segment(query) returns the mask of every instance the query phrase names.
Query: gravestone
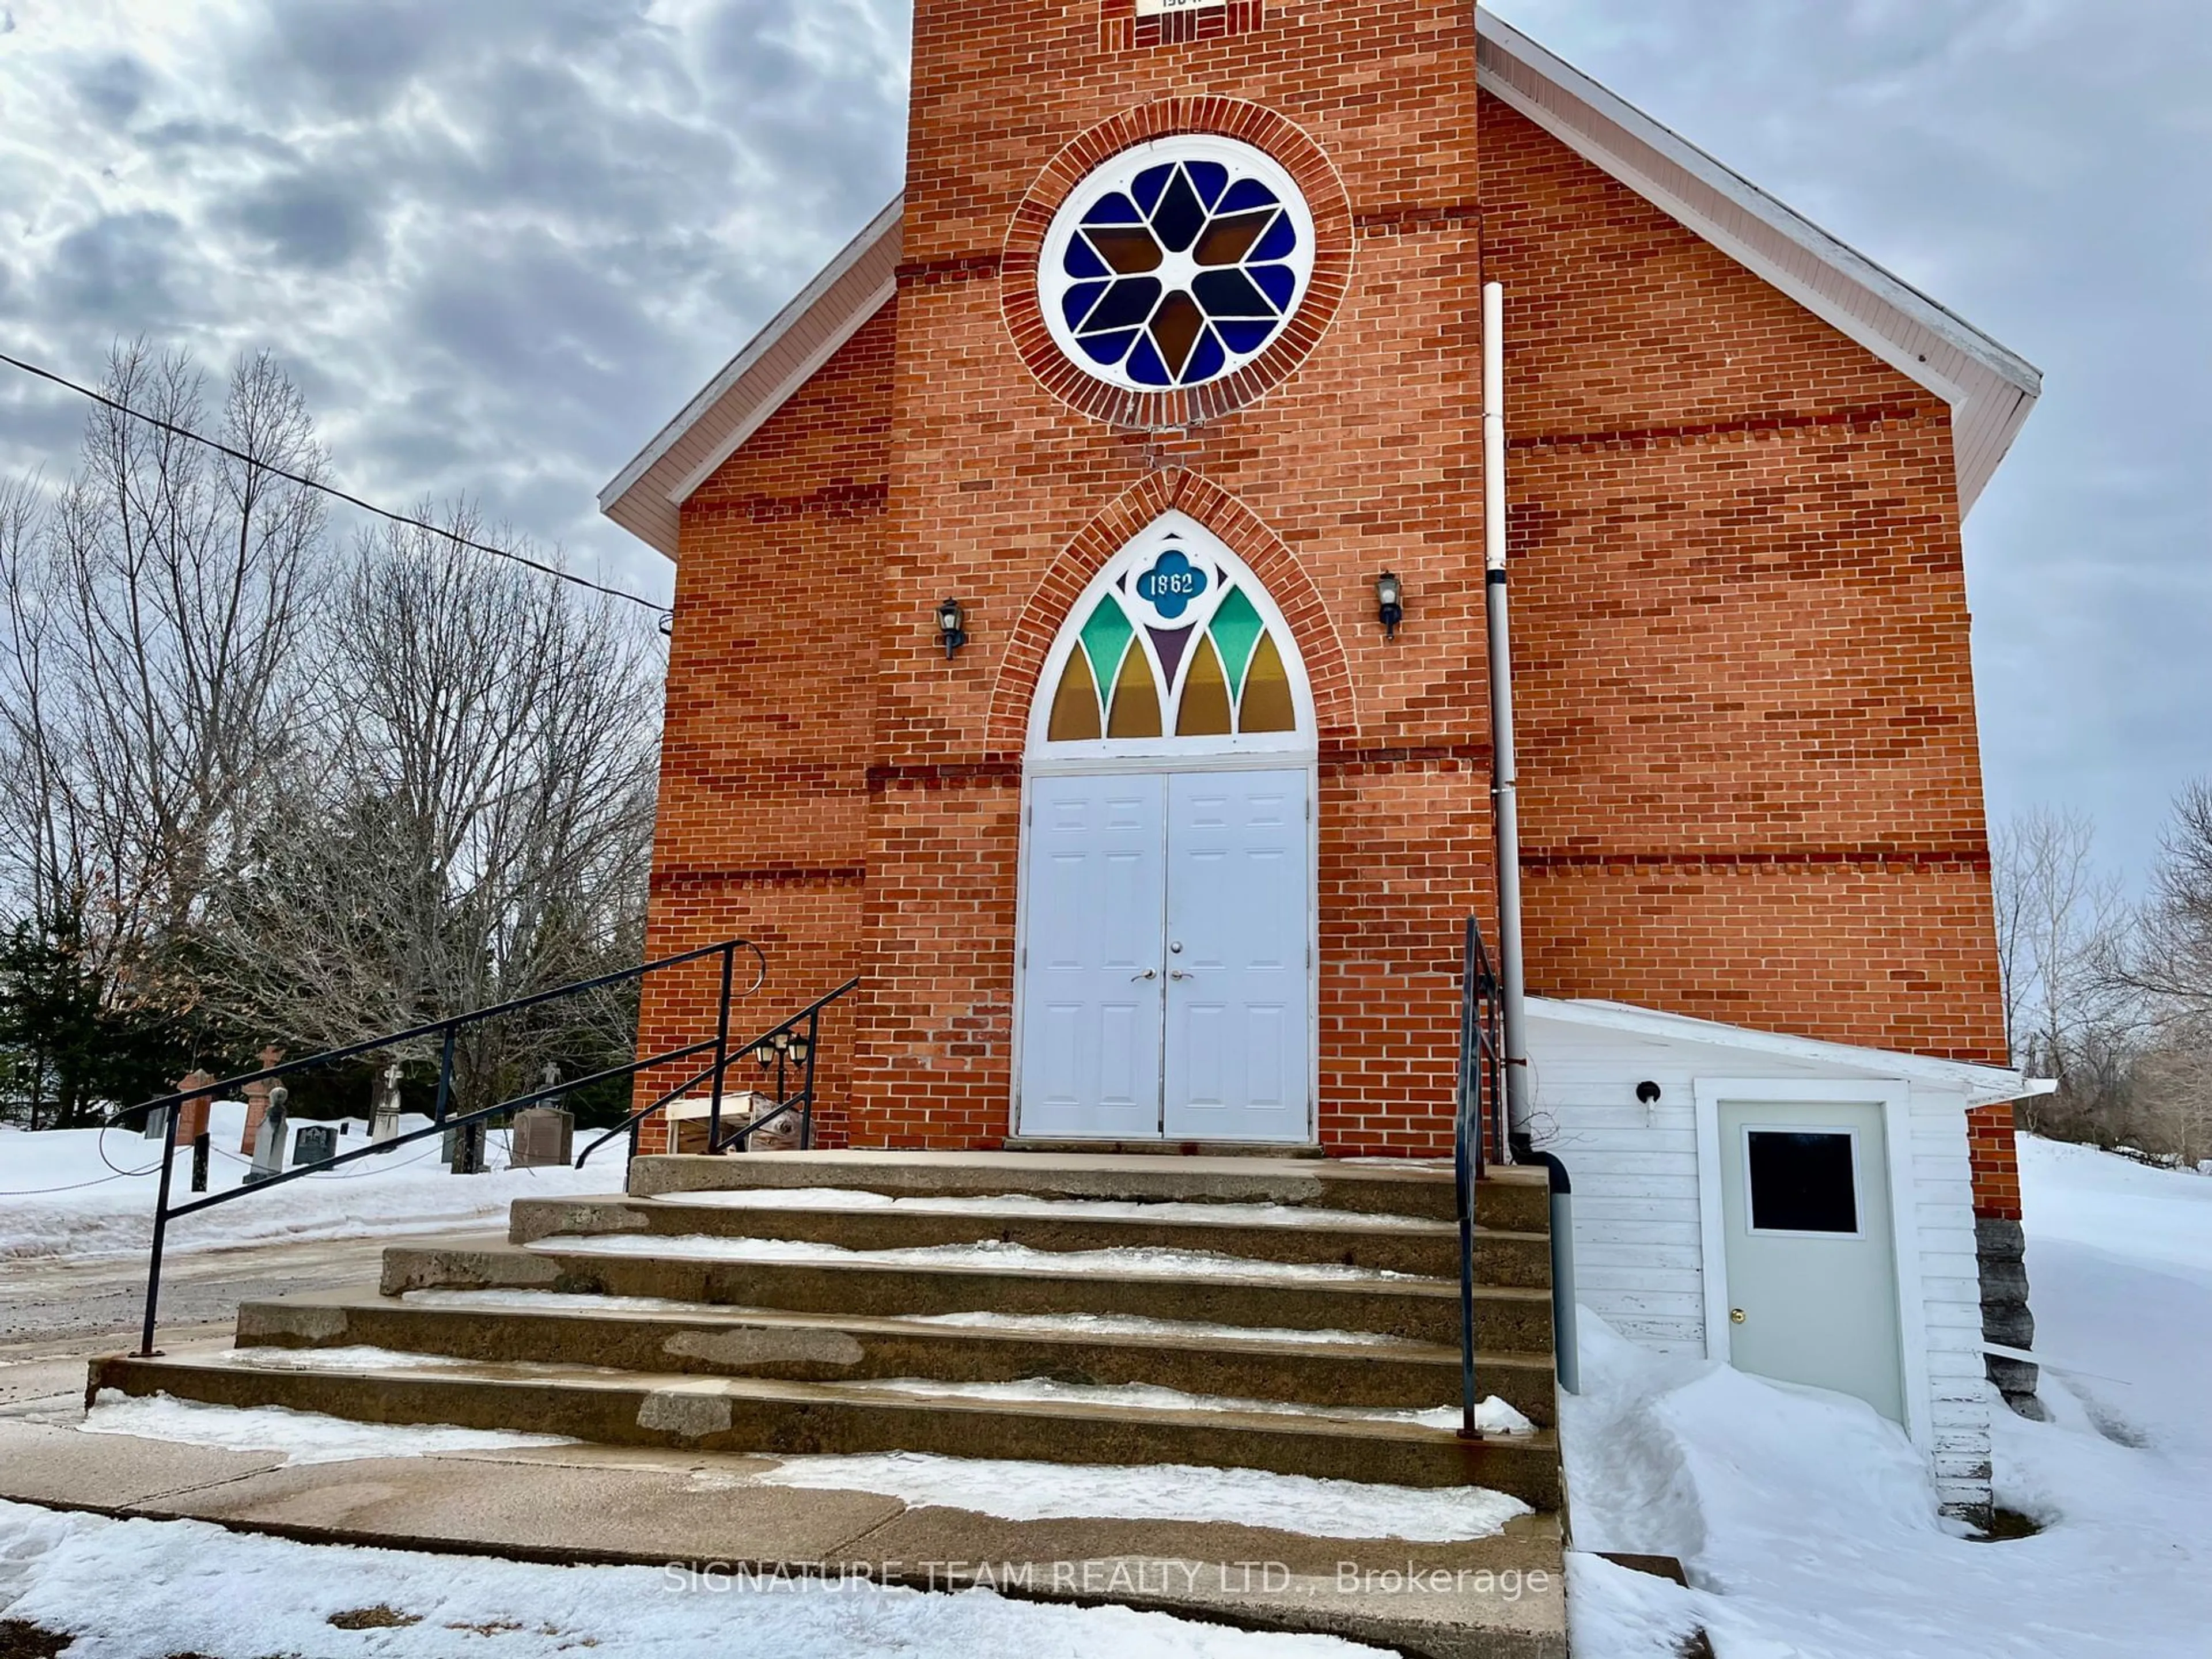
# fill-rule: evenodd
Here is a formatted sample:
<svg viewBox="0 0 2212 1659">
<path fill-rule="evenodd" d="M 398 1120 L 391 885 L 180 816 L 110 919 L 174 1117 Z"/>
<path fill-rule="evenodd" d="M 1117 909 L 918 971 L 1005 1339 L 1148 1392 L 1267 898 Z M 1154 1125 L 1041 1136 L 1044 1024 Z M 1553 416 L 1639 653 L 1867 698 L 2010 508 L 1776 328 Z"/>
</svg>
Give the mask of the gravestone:
<svg viewBox="0 0 2212 1659">
<path fill-rule="evenodd" d="M 370 1134 L 371 1141 L 382 1142 L 395 1139 L 398 1133 L 402 1068 L 395 1062 L 380 1074 L 374 1099 Z"/>
<path fill-rule="evenodd" d="M 289 1091 L 281 1082 L 267 1091 L 262 1119 L 257 1128 L 252 1152 L 252 1165 L 246 1178 L 247 1185 L 264 1182 L 282 1172 L 286 1140 Z"/>
<path fill-rule="evenodd" d="M 302 1125 L 295 1138 L 292 1162 L 295 1166 L 321 1162 L 336 1156 L 337 1134 L 330 1126 L 319 1124 Z"/>
<path fill-rule="evenodd" d="M 571 1112 L 550 1107 L 533 1107 L 519 1111 L 514 1115 L 510 1138 L 510 1164 L 514 1168 L 564 1166 L 572 1161 L 574 1121 Z"/>
</svg>

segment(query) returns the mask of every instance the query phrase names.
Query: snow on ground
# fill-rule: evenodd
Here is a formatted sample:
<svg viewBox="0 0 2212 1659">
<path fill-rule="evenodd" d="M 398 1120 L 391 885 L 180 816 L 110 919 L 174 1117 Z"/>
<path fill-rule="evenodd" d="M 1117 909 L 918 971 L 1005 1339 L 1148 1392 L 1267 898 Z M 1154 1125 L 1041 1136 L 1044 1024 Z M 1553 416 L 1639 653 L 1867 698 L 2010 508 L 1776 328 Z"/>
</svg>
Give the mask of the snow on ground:
<svg viewBox="0 0 2212 1659">
<path fill-rule="evenodd" d="M 920 1454 L 788 1456 L 770 1471 L 732 1479 L 737 1483 L 877 1492 L 915 1506 L 939 1504 L 1018 1521 L 1077 1517 L 1225 1522 L 1275 1528 L 1318 1537 L 1437 1542 L 1487 1538 L 1528 1508 L 1518 1499 L 1480 1487 L 1412 1488 L 1232 1468 L 1182 1466 L 1068 1466 L 1012 1460 L 964 1459 Z"/>
<path fill-rule="evenodd" d="M 1435 1284 L 1433 1278 L 1328 1262 L 1289 1262 L 1164 1247 L 1127 1246 L 1076 1251 L 1048 1251 L 1000 1240 L 859 1250 L 825 1243 L 695 1234 L 632 1234 L 556 1235 L 535 1241 L 526 1249 L 568 1255 L 647 1255 L 708 1260 L 820 1264 L 854 1263 L 906 1266 L 984 1267 L 994 1272 L 1099 1272 L 1163 1274 L 1180 1278 L 1256 1278 L 1336 1280 L 1398 1279 Z"/>
<path fill-rule="evenodd" d="M 626 1166 L 621 1143 L 605 1147 L 580 1172 L 572 1168 L 508 1169 L 507 1131 L 488 1134 L 488 1173 L 457 1177 L 441 1161 L 435 1136 L 173 1221 L 165 1243 L 168 1250 L 191 1250 L 287 1239 L 337 1238 L 431 1231 L 504 1218 L 514 1198 L 615 1193 L 623 1188 Z M 127 1129 L 27 1132 L 0 1127 L 0 1258 L 131 1254 L 149 1248 L 161 1146 Z M 241 1185 L 251 1160 L 237 1154 L 246 1109 L 241 1102 L 216 1102 L 211 1110 L 210 1190 L 228 1191 Z M 187 1200 L 191 1154 L 188 1146 L 178 1147 L 172 1179 L 172 1203 Z M 366 1145 L 367 1124 L 355 1119 L 337 1145 L 341 1153 Z M 428 1119 L 409 1114 L 400 1120 L 403 1132 L 427 1127 Z"/>
<path fill-rule="evenodd" d="M 102 1390 L 78 1427 L 83 1431 L 129 1436 L 238 1450 L 283 1452 L 288 1463 L 301 1464 L 574 1444 L 570 1437 L 515 1431 L 478 1430 L 444 1425 L 387 1425 L 367 1423 L 278 1407 L 235 1407 L 178 1400 L 167 1395 L 127 1396 L 115 1389 Z"/>
<path fill-rule="evenodd" d="M 2043 1373 L 2042 1395 L 2057 1420 L 2036 1425 L 1995 1406 L 1996 1501 L 2043 1523 L 2036 1537 L 1975 1542 L 1938 1518 L 1922 1462 L 1900 1432 L 1854 1400 L 1766 1382 L 1727 1368 L 1656 1355 L 1625 1341 L 1585 1310 L 1582 1316 L 1583 1395 L 1567 1401 L 1564 1430 L 1577 1548 L 1675 1554 L 1695 1586 L 1685 1590 L 1578 1553 L 1570 1558 L 1570 1606 L 1577 1654 L 1590 1659 L 1660 1659 L 1693 1624 L 1708 1627 L 1720 1659 L 2196 1659 L 2212 1649 L 2212 1433 L 2203 1379 L 2212 1373 L 2212 1180 L 2022 1137 L 2022 1177 L 2038 1350 L 2079 1371 Z"/>
<path fill-rule="evenodd" d="M 69 1659 L 134 1659 L 181 1651 L 223 1659 L 282 1653 L 434 1659 L 480 1650 L 507 1659 L 550 1659 L 551 1655 L 651 1653 L 657 1659 L 725 1659 L 733 1652 L 809 1659 L 898 1653 L 905 1659 L 968 1659 L 973 1655 L 1022 1653 L 1068 1659 L 1346 1659 L 1377 1651 L 1332 1637 L 1252 1633 L 1115 1607 L 1085 1607 L 1015 1600 L 983 1589 L 949 1595 L 850 1581 L 778 1585 L 654 1567 L 562 1567 L 389 1550 L 300 1544 L 189 1522 L 118 1521 L 0 1503 L 0 1616 L 76 1635 Z M 401 1620 L 365 1629 L 332 1626 L 332 1616 L 380 1607 Z"/>
</svg>

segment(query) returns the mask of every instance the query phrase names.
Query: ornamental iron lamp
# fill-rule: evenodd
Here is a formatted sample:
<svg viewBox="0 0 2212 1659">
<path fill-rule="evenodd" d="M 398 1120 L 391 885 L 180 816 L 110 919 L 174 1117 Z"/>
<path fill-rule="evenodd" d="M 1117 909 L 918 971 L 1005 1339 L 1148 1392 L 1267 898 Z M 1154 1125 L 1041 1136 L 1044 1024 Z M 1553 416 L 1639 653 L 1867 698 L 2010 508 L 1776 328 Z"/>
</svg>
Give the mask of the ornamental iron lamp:
<svg viewBox="0 0 2212 1659">
<path fill-rule="evenodd" d="M 1386 631 L 1386 638 L 1395 638 L 1395 630 L 1403 619 L 1402 584 L 1397 574 L 1386 570 L 1374 579 L 1378 618 Z"/>
<path fill-rule="evenodd" d="M 964 609 L 957 599 L 946 598 L 936 608 L 936 624 L 940 641 L 944 647 L 948 662 L 968 641 L 968 635 L 964 629 Z"/>
</svg>

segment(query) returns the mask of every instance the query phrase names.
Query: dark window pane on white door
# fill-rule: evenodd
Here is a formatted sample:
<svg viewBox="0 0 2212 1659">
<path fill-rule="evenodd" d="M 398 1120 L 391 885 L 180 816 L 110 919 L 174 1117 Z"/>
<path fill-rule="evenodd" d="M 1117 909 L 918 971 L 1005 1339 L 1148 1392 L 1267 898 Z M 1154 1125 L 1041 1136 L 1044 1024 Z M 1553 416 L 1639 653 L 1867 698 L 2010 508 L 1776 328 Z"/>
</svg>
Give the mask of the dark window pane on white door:
<svg viewBox="0 0 2212 1659">
<path fill-rule="evenodd" d="M 1852 1136 L 1839 1131 L 1747 1130 L 1752 1228 L 1756 1231 L 1853 1234 L 1858 1231 Z"/>
</svg>

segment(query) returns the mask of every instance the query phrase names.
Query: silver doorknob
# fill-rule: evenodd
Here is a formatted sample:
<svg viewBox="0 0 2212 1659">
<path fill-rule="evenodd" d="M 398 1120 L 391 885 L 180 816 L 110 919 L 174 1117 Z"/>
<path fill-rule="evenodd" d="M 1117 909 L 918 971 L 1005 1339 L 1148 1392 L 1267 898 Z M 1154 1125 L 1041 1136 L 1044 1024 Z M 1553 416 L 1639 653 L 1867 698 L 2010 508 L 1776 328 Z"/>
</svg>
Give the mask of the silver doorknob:
<svg viewBox="0 0 2212 1659">
<path fill-rule="evenodd" d="M 1170 971 L 1170 977 L 1173 980 L 1183 980 L 1194 977 L 1193 974 L 1179 969 Z"/>
<path fill-rule="evenodd" d="M 1740 1325 L 1746 1322 L 1747 1316 L 1743 1308 L 1731 1308 L 1729 1317 L 1732 1323 Z"/>
<path fill-rule="evenodd" d="M 1140 973 L 1132 975 L 1132 981 L 1152 980 L 1158 977 L 1158 969 L 1149 969 Z"/>
</svg>

